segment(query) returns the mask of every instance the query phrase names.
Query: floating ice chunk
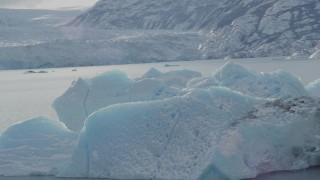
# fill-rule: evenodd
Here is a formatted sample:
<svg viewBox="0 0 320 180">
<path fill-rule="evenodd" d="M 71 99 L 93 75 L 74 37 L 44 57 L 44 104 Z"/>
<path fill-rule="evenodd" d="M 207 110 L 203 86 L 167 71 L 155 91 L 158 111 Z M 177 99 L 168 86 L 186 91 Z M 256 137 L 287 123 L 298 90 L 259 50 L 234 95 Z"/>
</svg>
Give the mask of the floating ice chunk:
<svg viewBox="0 0 320 180">
<path fill-rule="evenodd" d="M 310 96 L 318 98 L 320 98 L 320 79 L 319 79 L 317 80 L 316 80 L 310 83 L 306 86 L 306 89 Z"/>
<path fill-rule="evenodd" d="M 39 117 L 11 126 L 0 136 L 0 175 L 9 176 L 36 175 L 56 175 L 71 159 L 72 153 L 76 144 L 78 134 L 70 131 L 61 123 L 45 117 Z"/>
<path fill-rule="evenodd" d="M 60 121 L 66 124 L 69 129 L 76 131 L 80 131 L 83 126 L 84 120 L 92 113 L 106 106 L 114 104 L 131 102 L 157 100 L 175 96 L 181 92 L 175 88 L 171 88 L 166 85 L 159 79 L 147 79 L 135 80 L 131 79 L 124 73 L 118 70 L 114 70 L 87 80 L 80 79 L 76 82 L 61 96 L 54 101 L 53 106 L 56 111 Z"/>
<path fill-rule="evenodd" d="M 180 70 L 168 71 L 170 72 L 163 73 L 154 68 L 152 68 L 141 77 L 141 79 L 152 78 L 160 79 L 161 80 L 168 86 L 178 88 L 185 88 L 188 81 L 195 78 L 203 76 L 202 75 L 202 74 L 198 72 L 186 69 Z"/>
<path fill-rule="evenodd" d="M 308 95 L 303 85 L 299 79 L 295 76 L 287 72 L 280 71 L 268 73 L 258 73 L 247 69 L 237 64 L 229 62 L 219 69 L 215 74 L 210 77 L 204 78 L 199 78 L 188 83 L 190 88 L 206 88 L 212 86 L 220 86 L 227 87 L 240 92 L 253 96 L 261 97 L 266 98 L 283 98 L 285 99 Z"/>
<path fill-rule="evenodd" d="M 253 98 L 230 90 L 226 88 L 220 88 L 216 87 L 208 90 L 195 90 L 183 96 L 175 97 L 159 101 L 133 103 L 112 105 L 98 111 L 89 116 L 82 131 L 74 154 L 72 163 L 58 175 L 61 177 L 104 177 L 112 179 L 196 179 L 213 160 L 217 148 L 217 144 L 223 131 L 228 128 L 233 119 L 240 116 L 244 116 L 247 111 L 257 105 L 265 102 L 265 100 Z"/>
</svg>

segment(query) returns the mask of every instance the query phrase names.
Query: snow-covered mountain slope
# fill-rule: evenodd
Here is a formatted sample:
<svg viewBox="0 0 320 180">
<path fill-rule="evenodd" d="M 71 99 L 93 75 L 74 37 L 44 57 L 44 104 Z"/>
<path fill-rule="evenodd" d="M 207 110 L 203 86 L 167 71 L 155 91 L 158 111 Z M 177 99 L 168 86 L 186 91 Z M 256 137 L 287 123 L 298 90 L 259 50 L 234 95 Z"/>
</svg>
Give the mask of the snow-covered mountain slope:
<svg viewBox="0 0 320 180">
<path fill-rule="evenodd" d="M 77 17 L 73 12 L 55 11 L 6 10 L 0 9 L 0 38 L 0 69 L 76 66 L 139 63 L 207 59 L 287 56 L 291 59 L 320 59 L 319 45 L 320 35 L 320 2 L 316 0 L 241 0 L 234 1 L 228 0 L 215 1 L 209 0 L 161 0 L 101 0 L 92 8 Z M 68 26 L 55 26 L 69 20 Z M 73 14 L 75 19 L 70 20 Z"/>
<path fill-rule="evenodd" d="M 246 0 L 244 1 L 229 1 L 230 5 L 226 12 L 221 14 L 221 20 L 210 34 L 211 36 L 206 42 L 202 44 L 202 50 L 206 58 L 221 58 L 225 57 L 236 58 L 251 57 L 274 56 L 284 56 L 303 51 L 310 55 L 314 47 L 319 43 L 320 37 L 320 2 L 316 0 Z"/>
<path fill-rule="evenodd" d="M 236 1 L 224 0 L 220 1 L 204 0 L 182 0 L 174 1 L 166 0 L 162 1 L 152 0 L 100 0 L 92 9 L 78 17 L 68 25 L 94 27 L 108 29 L 165 29 L 169 30 L 173 29 L 178 30 L 210 30 L 210 38 L 201 44 L 201 48 L 204 58 L 234 58 L 253 57 L 276 56 L 286 56 L 304 51 L 307 57 L 311 55 L 314 47 L 319 43 L 320 35 L 320 2 L 316 0 L 250 0 Z"/>
<path fill-rule="evenodd" d="M 188 30 L 192 29 L 195 30 L 214 27 L 214 19 L 216 15 L 215 10 L 220 1 L 204 0 L 160 0 L 162 1 L 154 0 L 101 0 L 89 11 L 81 15 L 69 24 L 75 26 L 99 27 L 99 28 L 124 30 L 131 29 L 147 29 Z"/>
</svg>

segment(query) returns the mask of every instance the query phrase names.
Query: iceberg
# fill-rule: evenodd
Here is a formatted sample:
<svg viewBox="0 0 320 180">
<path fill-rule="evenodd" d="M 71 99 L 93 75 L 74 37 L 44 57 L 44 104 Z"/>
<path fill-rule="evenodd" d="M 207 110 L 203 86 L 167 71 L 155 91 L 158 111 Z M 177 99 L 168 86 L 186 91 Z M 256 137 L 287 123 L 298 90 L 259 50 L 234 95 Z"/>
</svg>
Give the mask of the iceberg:
<svg viewBox="0 0 320 180">
<path fill-rule="evenodd" d="M 65 166 L 66 166 L 71 159 L 73 151 L 76 145 L 78 134 L 70 131 L 63 124 L 46 117 L 37 117 L 14 125 L 8 128 L 0 137 L 0 176 L 15 176 L 38 175 L 56 175 Z"/>
<path fill-rule="evenodd" d="M 86 118 L 92 113 L 109 105 L 121 103 L 141 101 L 149 101 L 163 99 L 179 95 L 180 90 L 167 86 L 161 79 L 155 79 L 145 78 L 138 80 L 131 79 L 125 73 L 118 70 L 114 70 L 86 80 L 81 78 L 76 81 L 65 93 L 54 101 L 53 106 L 57 113 L 58 117 L 61 122 L 65 123 L 68 128 L 74 131 L 80 131 Z M 170 84 L 173 80 L 168 77 L 166 83 Z"/>
<path fill-rule="evenodd" d="M 320 79 L 316 80 L 310 83 L 306 86 L 306 89 L 310 96 L 314 97 L 315 98 L 320 98 Z"/>
<path fill-rule="evenodd" d="M 262 104 L 265 100 L 250 97 L 234 91 L 224 88 L 217 87 L 206 90 L 195 90 L 183 96 L 158 101 L 146 102 L 140 102 L 112 105 L 98 111 L 89 116 L 82 131 L 74 154 L 72 163 L 57 176 L 62 177 L 100 177 L 114 179 L 196 179 L 201 173 L 213 160 L 214 154 L 217 148 L 217 144 L 223 131 L 229 127 L 233 119 L 244 114 L 256 105 Z"/>
<path fill-rule="evenodd" d="M 70 165 L 58 174 L 59 177 L 94 177 L 116 179 L 193 179 L 204 180 L 219 177 L 225 177 L 229 179 L 237 179 L 254 177 L 262 173 L 278 170 L 289 170 L 306 168 L 310 166 L 320 164 L 320 135 L 319 131 L 320 103 L 309 97 L 304 97 L 287 100 L 269 100 L 251 97 L 226 88 L 214 87 L 207 89 L 197 89 L 183 96 L 152 102 L 140 102 L 112 105 L 98 111 L 89 116 L 82 131 Z"/>
<path fill-rule="evenodd" d="M 188 85 L 189 88 L 207 88 L 213 86 L 218 86 L 227 87 L 251 96 L 266 98 L 280 98 L 287 99 L 302 96 L 306 96 L 308 95 L 304 87 L 299 78 L 287 72 L 281 71 L 272 72 L 268 73 L 258 73 L 248 69 L 235 63 L 229 62 L 220 68 L 216 73 L 209 77 L 196 78 L 189 82 Z"/>
</svg>

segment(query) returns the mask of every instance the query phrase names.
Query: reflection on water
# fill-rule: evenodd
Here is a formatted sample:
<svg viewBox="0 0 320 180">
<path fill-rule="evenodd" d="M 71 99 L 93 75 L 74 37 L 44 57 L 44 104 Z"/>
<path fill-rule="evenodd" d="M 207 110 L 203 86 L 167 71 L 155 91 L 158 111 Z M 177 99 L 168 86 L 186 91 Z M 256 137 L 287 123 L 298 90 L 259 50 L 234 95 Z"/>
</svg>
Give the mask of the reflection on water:
<svg viewBox="0 0 320 180">
<path fill-rule="evenodd" d="M 318 167 L 310 168 L 305 170 L 287 171 L 283 171 L 271 173 L 269 173 L 262 175 L 258 176 L 257 178 L 249 179 L 247 180 L 319 180 L 320 178 L 320 166 L 316 166 Z M 1 177 L 0 175 L 0 180 L 97 180 L 97 179 L 85 178 L 58 178 L 47 176 L 40 176 L 20 177 Z M 98 179 L 99 180 L 108 180 L 106 179 Z"/>
</svg>

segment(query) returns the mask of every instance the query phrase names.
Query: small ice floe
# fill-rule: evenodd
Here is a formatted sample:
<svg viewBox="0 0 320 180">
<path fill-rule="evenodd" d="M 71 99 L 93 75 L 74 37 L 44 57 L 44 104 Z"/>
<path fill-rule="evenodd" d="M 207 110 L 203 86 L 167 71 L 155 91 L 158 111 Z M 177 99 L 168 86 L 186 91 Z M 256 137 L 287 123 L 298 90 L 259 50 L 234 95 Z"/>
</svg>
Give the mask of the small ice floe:
<svg viewBox="0 0 320 180">
<path fill-rule="evenodd" d="M 35 71 L 29 70 L 23 73 L 24 74 L 28 74 L 37 73 Z"/>
<path fill-rule="evenodd" d="M 45 70 L 37 71 L 29 70 L 23 73 L 24 74 L 28 74 L 41 73 L 48 73 L 48 71 L 43 71 Z"/>
</svg>

